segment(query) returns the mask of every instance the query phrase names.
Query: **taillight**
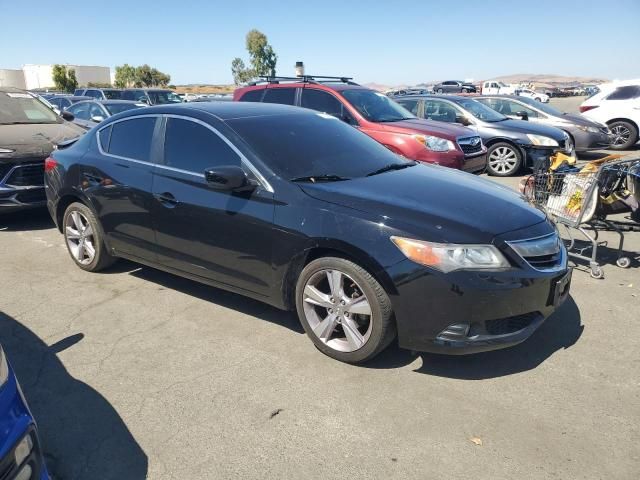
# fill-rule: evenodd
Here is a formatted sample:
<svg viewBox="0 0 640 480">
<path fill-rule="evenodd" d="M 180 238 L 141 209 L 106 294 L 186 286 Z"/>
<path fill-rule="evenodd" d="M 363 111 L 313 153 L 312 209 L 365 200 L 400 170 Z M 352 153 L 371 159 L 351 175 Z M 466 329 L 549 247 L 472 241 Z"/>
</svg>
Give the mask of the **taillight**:
<svg viewBox="0 0 640 480">
<path fill-rule="evenodd" d="M 596 108 L 599 107 L 596 105 L 588 105 L 584 106 L 580 106 L 579 109 L 581 113 L 583 113 Z"/>
<path fill-rule="evenodd" d="M 58 164 L 58 163 L 54 158 L 50 157 L 49 157 L 45 159 L 44 172 L 48 172 L 56 168 Z"/>
</svg>

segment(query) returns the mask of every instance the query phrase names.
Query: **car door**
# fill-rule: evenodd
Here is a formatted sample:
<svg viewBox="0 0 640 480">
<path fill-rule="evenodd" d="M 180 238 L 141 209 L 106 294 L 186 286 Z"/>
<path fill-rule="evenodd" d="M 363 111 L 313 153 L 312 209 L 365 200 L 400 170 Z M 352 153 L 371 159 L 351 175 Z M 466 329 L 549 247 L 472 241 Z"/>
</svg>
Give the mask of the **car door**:
<svg viewBox="0 0 640 480">
<path fill-rule="evenodd" d="M 313 87 L 305 86 L 300 95 L 300 106 L 306 108 L 331 115 L 342 120 L 351 125 L 356 126 L 357 122 L 351 113 L 348 111 L 340 100 L 330 93 Z"/>
<path fill-rule="evenodd" d="M 153 228 L 150 210 L 154 201 L 152 194 L 152 167 L 158 156 L 153 137 L 158 135 L 160 115 L 140 115 L 119 120 L 102 127 L 97 132 L 98 148 L 89 150 L 80 170 L 80 182 L 87 190 L 101 223 L 109 245 L 117 254 L 155 263 L 155 233 Z"/>
<path fill-rule="evenodd" d="M 230 165 L 240 166 L 251 176 L 251 169 L 247 161 L 237 148 L 221 133 L 222 125 L 218 124 L 216 128 L 206 123 L 192 118 L 167 115 L 165 121 L 162 164 L 155 166 L 153 185 L 154 203 L 153 216 L 156 232 L 158 259 L 161 264 L 208 280 L 264 295 L 269 294 L 273 272 L 271 261 L 274 206 L 272 189 L 261 182 L 252 192 L 238 192 L 215 190 L 207 184 L 204 174 L 206 169 Z"/>
<path fill-rule="evenodd" d="M 423 118 L 431 120 L 452 123 L 456 123 L 456 117 L 462 114 L 453 106 L 449 103 L 445 101 L 437 99 L 426 98 L 424 101 L 423 114 Z"/>
</svg>

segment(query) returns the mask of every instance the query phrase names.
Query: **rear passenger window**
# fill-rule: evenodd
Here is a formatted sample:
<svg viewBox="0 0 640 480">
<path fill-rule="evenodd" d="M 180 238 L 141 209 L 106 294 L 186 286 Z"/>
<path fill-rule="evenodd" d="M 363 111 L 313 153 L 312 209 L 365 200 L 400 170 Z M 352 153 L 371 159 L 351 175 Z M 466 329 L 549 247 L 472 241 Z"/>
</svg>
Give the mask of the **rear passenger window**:
<svg viewBox="0 0 640 480">
<path fill-rule="evenodd" d="M 109 126 L 99 131 L 99 135 L 98 133 L 100 145 L 102 149 L 105 153 L 109 151 L 109 142 L 111 133 L 112 125 L 109 125 Z"/>
<path fill-rule="evenodd" d="M 115 123 L 112 126 L 111 137 L 108 150 L 108 153 L 127 158 L 149 162 L 154 129 L 156 121 L 156 117 L 145 117 L 141 118 L 136 118 Z"/>
<path fill-rule="evenodd" d="M 290 105 L 294 105 L 295 99 L 296 88 L 274 88 L 270 89 L 266 89 L 265 95 L 263 101 L 265 103 L 272 103 Z"/>
<path fill-rule="evenodd" d="M 265 89 L 254 89 L 256 90 L 251 90 L 245 93 L 239 100 L 239 101 L 248 102 L 259 102 L 261 101 L 264 90 Z"/>
<path fill-rule="evenodd" d="M 632 99 L 640 97 L 640 86 L 623 86 L 619 87 L 613 92 L 606 97 L 607 100 L 625 100 Z"/>
<path fill-rule="evenodd" d="M 331 94 L 318 90 L 305 88 L 302 91 L 301 107 L 307 108 L 326 113 L 338 117 L 342 117 L 342 104 Z"/>
<path fill-rule="evenodd" d="M 202 125 L 188 120 L 169 118 L 166 125 L 164 152 L 164 163 L 168 166 L 196 173 L 203 173 L 208 168 L 225 165 L 241 165 L 241 160 L 237 153 L 220 137 L 215 133 Z"/>
</svg>

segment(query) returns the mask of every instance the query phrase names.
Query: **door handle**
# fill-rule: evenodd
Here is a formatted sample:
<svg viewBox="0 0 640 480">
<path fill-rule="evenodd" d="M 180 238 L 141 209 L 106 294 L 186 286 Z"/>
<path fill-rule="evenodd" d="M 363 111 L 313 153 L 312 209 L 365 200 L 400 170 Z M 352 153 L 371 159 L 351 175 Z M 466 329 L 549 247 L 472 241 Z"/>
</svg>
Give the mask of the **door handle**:
<svg viewBox="0 0 640 480">
<path fill-rule="evenodd" d="M 179 203 L 177 199 L 170 193 L 168 192 L 158 194 L 154 194 L 154 196 L 162 205 L 166 207 L 171 208 L 175 207 Z"/>
</svg>

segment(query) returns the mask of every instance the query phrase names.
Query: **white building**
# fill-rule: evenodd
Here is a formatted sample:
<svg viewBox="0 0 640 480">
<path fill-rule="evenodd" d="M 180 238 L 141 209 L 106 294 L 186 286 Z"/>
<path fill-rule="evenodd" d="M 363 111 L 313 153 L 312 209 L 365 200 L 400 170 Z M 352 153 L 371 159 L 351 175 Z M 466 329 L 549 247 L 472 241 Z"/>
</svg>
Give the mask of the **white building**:
<svg viewBox="0 0 640 480">
<path fill-rule="evenodd" d="M 38 89 L 49 89 L 55 87 L 52 75 L 53 65 L 38 65 L 28 64 L 23 66 L 22 70 L 0 70 L 0 86 L 10 86 L 29 90 Z M 72 65 L 64 65 L 69 69 L 74 69 L 79 86 L 85 86 L 89 83 L 104 83 L 108 84 L 112 81 L 110 67 L 94 66 Z"/>
<path fill-rule="evenodd" d="M 24 74 L 23 70 L 7 69 L 0 69 L 0 87 L 13 87 L 22 89 L 26 89 Z"/>
</svg>

